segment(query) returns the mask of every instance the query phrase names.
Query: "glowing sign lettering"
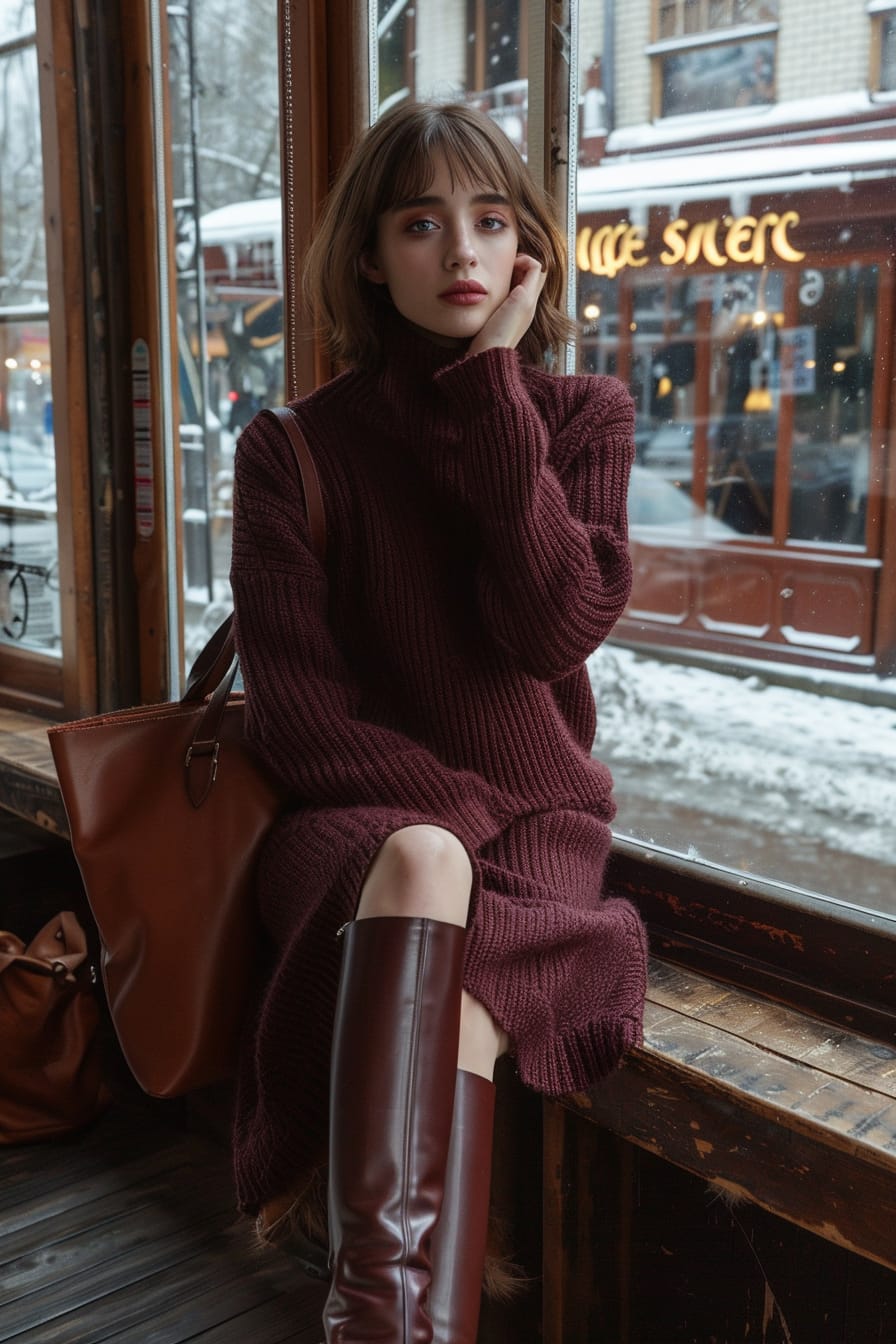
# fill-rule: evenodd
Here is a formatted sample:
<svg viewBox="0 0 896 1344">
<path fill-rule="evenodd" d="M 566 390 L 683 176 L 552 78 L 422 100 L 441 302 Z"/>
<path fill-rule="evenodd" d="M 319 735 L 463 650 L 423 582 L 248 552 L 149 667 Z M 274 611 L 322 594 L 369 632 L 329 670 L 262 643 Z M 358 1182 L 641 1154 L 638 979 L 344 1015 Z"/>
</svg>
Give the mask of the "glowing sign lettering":
<svg viewBox="0 0 896 1344">
<path fill-rule="evenodd" d="M 783 262 L 801 262 L 807 255 L 793 244 L 788 232 L 800 224 L 800 215 L 795 211 L 787 211 L 782 214 L 770 211 L 759 217 L 748 215 L 692 223 L 681 217 L 669 223 L 662 233 L 663 248 L 658 257 L 665 267 L 678 264 L 692 265 L 702 260 L 718 269 L 732 264 L 765 265 L 769 252 Z M 623 220 L 615 225 L 605 225 L 595 229 L 584 227 L 578 232 L 576 253 L 577 269 L 613 278 L 625 267 L 642 267 L 651 259 L 645 254 L 646 229 Z"/>
<path fill-rule="evenodd" d="M 613 278 L 625 266 L 640 267 L 648 263 L 648 257 L 636 255 L 644 251 L 645 243 L 645 229 L 623 222 L 615 225 L 606 225 L 594 230 L 586 227 L 579 232 L 577 240 L 577 264 L 579 269 Z"/>
</svg>

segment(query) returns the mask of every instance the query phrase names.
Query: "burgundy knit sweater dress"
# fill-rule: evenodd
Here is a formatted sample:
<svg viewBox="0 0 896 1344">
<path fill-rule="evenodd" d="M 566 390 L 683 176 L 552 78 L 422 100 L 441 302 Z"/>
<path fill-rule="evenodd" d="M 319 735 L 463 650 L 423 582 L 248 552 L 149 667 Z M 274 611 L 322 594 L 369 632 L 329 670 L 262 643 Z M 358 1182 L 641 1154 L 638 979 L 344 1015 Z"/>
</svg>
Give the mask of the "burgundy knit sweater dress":
<svg viewBox="0 0 896 1344">
<path fill-rule="evenodd" d="M 465 985 L 508 1033 L 521 1081 L 550 1096 L 581 1089 L 607 1073 L 640 1037 L 647 957 L 643 928 L 632 905 L 601 893 L 613 811 L 610 772 L 591 756 L 596 714 L 583 660 L 608 634 L 630 593 L 625 497 L 633 449 L 633 410 L 627 390 L 611 377 L 556 377 L 522 364 L 515 350 L 495 349 L 464 358 L 398 323 L 387 368 L 376 373 L 349 371 L 294 405 L 321 475 L 328 531 L 326 573 L 312 554 L 296 465 L 282 432 L 263 417 L 252 422 L 240 439 L 236 458 L 232 582 L 250 738 L 296 800 L 264 845 L 257 895 L 272 950 L 271 969 L 246 1036 L 238 1081 L 234 1149 L 239 1204 L 250 1214 L 325 1158 L 329 1049 L 340 958 L 339 928 L 352 918 L 365 872 L 383 840 L 399 827 L 428 822 L 453 831 L 471 854 L 474 878 L 466 948 Z"/>
</svg>

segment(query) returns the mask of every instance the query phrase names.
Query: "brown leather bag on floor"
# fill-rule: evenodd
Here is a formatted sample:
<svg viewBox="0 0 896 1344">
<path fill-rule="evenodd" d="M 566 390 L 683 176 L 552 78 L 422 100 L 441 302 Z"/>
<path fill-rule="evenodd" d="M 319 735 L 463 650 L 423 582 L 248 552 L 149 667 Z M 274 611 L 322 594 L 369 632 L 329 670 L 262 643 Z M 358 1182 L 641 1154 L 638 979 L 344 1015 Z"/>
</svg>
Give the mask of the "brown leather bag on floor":
<svg viewBox="0 0 896 1344">
<path fill-rule="evenodd" d="M 106 1107 L 110 1098 L 103 1081 L 98 1027 L 101 1016 L 94 992 L 85 934 L 73 912 L 60 912 L 40 930 L 28 946 L 12 933 L 0 931 L 0 1144 L 23 1143 L 55 1137 L 86 1125 Z"/>
<path fill-rule="evenodd" d="M 226 618 L 194 663 L 182 700 L 109 713 L 51 728 L 48 734 L 69 823 L 70 838 L 102 944 L 102 975 L 113 1023 L 128 1066 L 145 1092 L 162 1097 L 175 1096 L 231 1075 L 260 955 L 253 886 L 255 863 L 264 836 L 284 803 L 281 790 L 262 768 L 244 737 L 244 697 L 231 691 L 237 670 L 231 617 Z M 325 546 L 323 503 L 316 469 L 295 417 L 283 407 L 275 413 L 294 451 L 304 492 L 313 549 L 323 562 Z"/>
</svg>

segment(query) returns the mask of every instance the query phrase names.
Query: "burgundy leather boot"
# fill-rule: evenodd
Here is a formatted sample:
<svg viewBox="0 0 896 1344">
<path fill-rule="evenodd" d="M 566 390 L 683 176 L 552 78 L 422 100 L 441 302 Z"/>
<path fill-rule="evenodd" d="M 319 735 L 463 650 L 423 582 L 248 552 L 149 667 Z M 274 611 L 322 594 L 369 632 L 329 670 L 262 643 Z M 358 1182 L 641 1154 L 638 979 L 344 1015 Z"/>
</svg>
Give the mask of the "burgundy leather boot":
<svg viewBox="0 0 896 1344">
<path fill-rule="evenodd" d="M 468 1071 L 458 1071 L 455 1090 L 453 1123 L 441 1214 L 432 1239 L 432 1287 L 429 1306 L 435 1344 L 476 1344 L 487 1239 L 495 1100 L 495 1085 L 487 1079 Z"/>
<path fill-rule="evenodd" d="M 327 1344 L 431 1344 L 433 1333 L 428 1307 L 431 1278 L 431 1239 L 441 1208 L 451 1129 L 456 1077 L 465 928 L 423 918 L 375 917 L 357 920 L 346 928 L 333 1037 L 330 1102 L 329 1208 L 332 1282 L 323 1317 Z"/>
</svg>

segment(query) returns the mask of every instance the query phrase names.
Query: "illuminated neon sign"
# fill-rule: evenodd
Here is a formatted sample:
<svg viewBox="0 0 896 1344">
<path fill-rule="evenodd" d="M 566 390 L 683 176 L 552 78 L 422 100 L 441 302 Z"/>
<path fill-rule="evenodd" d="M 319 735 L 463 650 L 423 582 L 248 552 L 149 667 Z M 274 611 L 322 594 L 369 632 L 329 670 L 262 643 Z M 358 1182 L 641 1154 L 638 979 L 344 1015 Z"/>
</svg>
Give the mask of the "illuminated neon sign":
<svg viewBox="0 0 896 1344">
<path fill-rule="evenodd" d="M 682 216 L 669 223 L 663 231 L 659 260 L 665 267 L 678 264 L 691 265 L 702 260 L 717 268 L 735 264 L 764 265 L 769 252 L 783 262 L 802 262 L 806 254 L 794 246 L 788 232 L 800 224 L 800 215 L 793 210 L 780 214 L 770 211 L 759 217 L 745 215 L 692 223 Z M 640 268 L 652 260 L 646 253 L 646 228 L 623 221 L 613 225 L 604 225 L 596 229 L 584 226 L 577 235 L 576 262 L 579 270 L 612 278 L 627 267 Z"/>
</svg>

